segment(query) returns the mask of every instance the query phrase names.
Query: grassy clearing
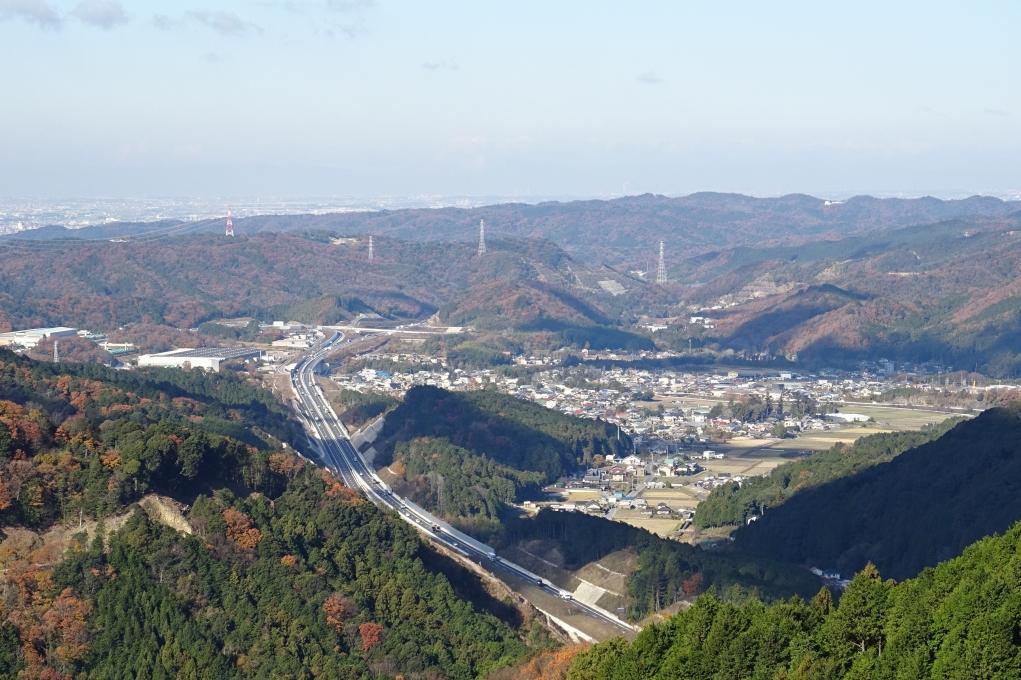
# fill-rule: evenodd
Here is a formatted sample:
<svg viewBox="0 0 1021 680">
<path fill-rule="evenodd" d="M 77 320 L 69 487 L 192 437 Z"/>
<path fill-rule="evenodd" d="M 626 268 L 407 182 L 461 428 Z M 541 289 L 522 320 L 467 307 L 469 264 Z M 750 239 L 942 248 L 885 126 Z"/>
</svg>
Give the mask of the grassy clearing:
<svg viewBox="0 0 1021 680">
<path fill-rule="evenodd" d="M 840 408 L 840 412 L 857 413 L 868 416 L 873 419 L 874 423 L 870 423 L 871 426 L 879 428 L 883 431 L 898 430 L 916 430 L 926 425 L 941 422 L 947 418 L 957 415 L 952 413 L 926 410 L 884 406 L 849 405 Z"/>
<path fill-rule="evenodd" d="M 676 519 L 662 519 L 642 517 L 634 518 L 622 518 L 618 517 L 618 519 L 634 527 L 647 530 L 661 537 L 667 538 L 674 534 L 681 525 L 681 521 Z"/>
</svg>

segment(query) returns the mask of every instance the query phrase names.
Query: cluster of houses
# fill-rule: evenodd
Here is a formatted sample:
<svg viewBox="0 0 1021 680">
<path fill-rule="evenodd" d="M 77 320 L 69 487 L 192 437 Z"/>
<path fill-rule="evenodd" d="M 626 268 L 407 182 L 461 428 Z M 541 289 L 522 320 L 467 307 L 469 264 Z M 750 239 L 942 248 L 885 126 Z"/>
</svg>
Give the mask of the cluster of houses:
<svg viewBox="0 0 1021 680">
<path fill-rule="evenodd" d="M 667 478 L 688 477 L 700 474 L 706 469 L 693 458 L 723 459 L 725 454 L 707 451 L 699 456 L 668 456 L 657 463 L 652 456 L 648 461 L 636 454 L 631 454 L 618 460 L 612 455 L 605 456 L 602 467 L 591 467 L 577 477 L 565 478 L 559 482 L 563 487 L 571 489 L 597 489 L 606 490 L 637 481 L 641 481 L 650 488 L 664 488 L 667 483 L 656 479 L 644 481 L 648 478 Z"/>
<path fill-rule="evenodd" d="M 655 505 L 650 505 L 647 499 L 617 491 L 592 500 L 576 502 L 557 502 L 548 504 L 544 507 L 552 510 L 570 512 L 582 512 L 599 515 L 606 515 L 616 509 L 638 510 L 642 515 L 649 517 L 691 519 L 694 513 L 693 509 L 673 507 L 664 502 L 659 502 Z M 534 503 L 526 502 L 525 507 L 534 507 Z"/>
<path fill-rule="evenodd" d="M 360 391 L 377 391 L 399 396 L 415 385 L 433 385 L 451 390 L 496 389 L 578 417 L 600 418 L 619 425 L 635 437 L 642 450 L 665 454 L 700 447 L 713 436 L 771 438 L 777 424 L 782 424 L 788 436 L 807 431 L 831 429 L 845 424 L 820 414 L 786 415 L 749 423 L 713 412 L 707 407 L 684 407 L 670 398 L 679 397 L 721 401 L 753 399 L 793 402 L 797 398 L 807 398 L 820 405 L 837 401 L 870 399 L 898 386 L 900 382 L 878 376 L 891 370 L 889 361 L 875 367 L 877 373 L 822 372 L 812 375 L 781 371 L 748 371 L 690 372 L 675 370 L 649 370 L 614 367 L 599 371 L 588 366 L 561 366 L 552 355 L 522 355 L 514 358 L 517 365 L 534 369 L 534 373 L 524 379 L 493 369 L 451 369 L 442 358 L 413 353 L 365 355 L 372 365 L 394 368 L 365 368 L 357 372 L 333 377 L 343 387 Z M 662 408 L 649 408 L 648 395 L 656 395 Z"/>
<path fill-rule="evenodd" d="M 694 486 L 709 491 L 718 487 L 723 486 L 729 483 L 735 483 L 739 484 L 744 481 L 748 477 L 740 475 L 733 475 L 724 472 L 720 472 L 701 478 L 694 482 Z"/>
</svg>

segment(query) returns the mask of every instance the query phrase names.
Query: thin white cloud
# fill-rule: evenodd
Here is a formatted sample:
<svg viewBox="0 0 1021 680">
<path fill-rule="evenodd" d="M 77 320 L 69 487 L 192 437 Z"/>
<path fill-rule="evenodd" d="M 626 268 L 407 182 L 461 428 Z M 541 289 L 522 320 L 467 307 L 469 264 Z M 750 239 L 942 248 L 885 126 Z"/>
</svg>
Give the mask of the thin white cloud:
<svg viewBox="0 0 1021 680">
<path fill-rule="evenodd" d="M 0 20 L 6 20 L 19 19 L 30 23 L 34 23 L 44 28 L 59 28 L 62 23 L 61 16 L 53 6 L 46 0 L 0 0 Z"/>
<path fill-rule="evenodd" d="M 338 23 L 328 20 L 329 27 L 326 33 L 330 38 L 339 35 L 352 40 L 367 32 L 366 25 L 366 14 L 373 10 L 376 4 L 375 0 L 327 0 L 326 6 L 338 19 Z"/>
<path fill-rule="evenodd" d="M 330 9 L 340 12 L 357 12 L 369 9 L 375 6 L 375 0 L 328 0 L 327 5 Z"/>
<path fill-rule="evenodd" d="M 990 116 L 1001 117 L 1008 117 L 1012 115 L 1011 112 L 1006 110 L 993 108 L 983 108 L 983 113 Z"/>
<path fill-rule="evenodd" d="M 637 81 L 644 84 L 658 84 L 664 82 L 654 71 L 645 71 L 636 77 Z"/>
<path fill-rule="evenodd" d="M 152 23 L 154 27 L 160 30 L 170 30 L 176 26 L 179 22 L 166 15 L 160 14 L 155 14 L 152 18 Z"/>
<path fill-rule="evenodd" d="M 229 36 L 239 36 L 253 31 L 261 33 L 261 28 L 255 24 L 244 20 L 232 12 L 199 10 L 189 12 L 190 18 L 222 35 Z"/>
<path fill-rule="evenodd" d="M 121 4 L 115 0 L 85 0 L 77 5 L 70 15 L 84 23 L 106 30 L 111 29 L 128 22 L 129 18 Z"/>
<path fill-rule="evenodd" d="M 445 60 L 423 62 L 421 68 L 432 71 L 438 71 L 442 70 L 455 71 L 459 70 L 459 64 L 453 59 L 448 60 L 444 59 Z"/>
</svg>

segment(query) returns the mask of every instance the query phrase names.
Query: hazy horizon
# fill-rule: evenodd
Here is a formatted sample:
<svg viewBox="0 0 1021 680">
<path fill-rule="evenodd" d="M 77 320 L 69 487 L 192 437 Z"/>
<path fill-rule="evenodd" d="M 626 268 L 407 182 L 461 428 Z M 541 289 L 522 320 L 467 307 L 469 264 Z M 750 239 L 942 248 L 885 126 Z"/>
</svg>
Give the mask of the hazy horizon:
<svg viewBox="0 0 1021 680">
<path fill-rule="evenodd" d="M 428 4 L 366 0 L 216 1 L 179 5 L 123 0 L 0 0 L 0 57 L 20 67 L 8 73 L 8 104 L 0 110 L 0 182 L 6 195 L 31 197 L 258 196 L 414 197 L 418 196 L 599 197 L 653 193 L 675 196 L 707 190 L 769 196 L 800 192 L 835 199 L 857 194 L 912 196 L 1021 195 L 1015 168 L 1021 145 L 1021 93 L 1010 87 L 1021 52 L 1011 32 L 1021 18 L 1021 5 L 1003 1 L 968 7 L 949 2 L 865 3 L 835 8 L 802 1 L 774 7 L 744 1 L 694 6 L 651 2 L 641 13 L 619 3 Z"/>
</svg>

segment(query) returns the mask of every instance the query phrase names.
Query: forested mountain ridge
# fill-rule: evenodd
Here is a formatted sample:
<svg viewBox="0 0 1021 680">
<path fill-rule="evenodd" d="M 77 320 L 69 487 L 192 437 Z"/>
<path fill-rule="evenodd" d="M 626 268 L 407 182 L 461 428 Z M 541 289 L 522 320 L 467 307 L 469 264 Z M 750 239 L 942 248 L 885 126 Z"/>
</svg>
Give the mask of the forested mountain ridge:
<svg viewBox="0 0 1021 680">
<path fill-rule="evenodd" d="M 0 350 L 0 480 L 0 522 L 40 528 L 80 512 L 93 517 L 105 515 L 153 490 L 188 498 L 215 485 L 240 488 L 258 481 L 269 485 L 274 457 L 283 442 L 300 440 L 300 429 L 270 395 L 230 376 L 155 369 L 127 373 L 92 364 L 53 365 L 23 358 Z"/>
<path fill-rule="evenodd" d="M 264 234 L 227 239 L 220 235 L 191 235 L 139 242 L 53 242 L 47 247 L 0 243 L 0 329 L 62 324 L 109 330 L 130 322 L 158 323 L 187 328 L 218 317 L 251 316 L 262 319 L 284 318 L 317 323 L 336 323 L 366 312 L 397 319 L 421 319 L 439 311 L 444 321 L 495 329 L 514 329 L 549 317 L 571 326 L 587 327 L 613 324 L 593 301 L 578 296 L 592 294 L 594 283 L 579 288 L 580 277 L 600 277 L 605 275 L 574 262 L 550 242 L 490 240 L 487 256 L 479 258 L 471 244 L 423 244 L 378 238 L 373 261 L 368 263 L 367 238 L 333 239 L 327 234 Z"/>
<path fill-rule="evenodd" d="M 39 363 L 4 352 L 0 353 L 0 523 L 17 541 L 0 533 L 0 677 L 197 677 L 426 677 L 473 678 L 520 660 L 549 641 L 537 623 L 523 622 L 516 610 L 491 599 L 469 574 L 428 550 L 410 527 L 282 448 L 282 440 L 300 436 L 270 395 L 231 376 L 162 370 L 125 373 L 96 366 Z M 189 505 L 174 531 L 137 510 L 120 526 L 136 501 L 153 490 Z M 67 535 L 64 556 L 25 537 L 29 530 Z M 73 535 L 81 518 L 96 538 Z M 116 515 L 118 530 L 103 531 L 102 522 Z"/>
<path fill-rule="evenodd" d="M 826 242 L 767 248 L 741 248 L 691 260 L 686 268 L 688 280 L 701 283 L 686 292 L 707 306 L 723 300 L 728 308 L 712 313 L 714 329 L 706 334 L 711 340 L 733 348 L 784 354 L 823 363 L 875 356 L 918 361 L 936 360 L 997 375 L 1015 375 L 1021 368 L 1021 355 L 1014 340 L 1021 328 L 1021 214 L 999 218 L 967 218 Z"/>
<path fill-rule="evenodd" d="M 737 530 L 733 535 L 738 549 L 751 554 L 850 573 L 873 561 L 884 573 L 898 579 L 910 577 L 927 567 L 949 558 L 980 537 L 1006 529 L 1021 517 L 1021 496 L 1016 492 L 1021 484 L 1021 404 L 987 410 L 973 419 L 960 423 L 939 438 L 848 476 L 800 491 L 780 505 L 767 511 L 760 520 Z"/>
<path fill-rule="evenodd" d="M 594 456 L 629 451 L 632 443 L 626 432 L 618 435 L 616 427 L 602 421 L 578 418 L 491 390 L 452 393 L 432 386 L 417 386 L 407 392 L 402 403 L 387 415 L 376 446 L 380 453 L 374 464 L 398 473 L 397 491 L 452 520 L 470 524 L 483 520 L 497 520 L 504 504 L 533 495 L 544 485 L 592 460 Z"/>
<path fill-rule="evenodd" d="M 752 518 L 773 510 L 799 491 L 852 475 L 870 466 L 889 461 L 904 452 L 938 438 L 959 422 L 959 418 L 950 418 L 941 423 L 915 431 L 880 433 L 863 437 L 849 445 L 839 443 L 830 449 L 813 455 L 806 459 L 782 464 L 764 476 L 750 478 L 739 483 L 730 483 L 713 489 L 707 498 L 698 505 L 695 522 L 701 528 L 719 526 L 742 526 Z"/>
<path fill-rule="evenodd" d="M 839 204 L 797 195 L 765 200 L 717 193 L 673 199 L 653 196 L 575 203 L 309 216 L 263 216 L 239 221 L 239 237 L 225 240 L 217 220 L 126 242 L 58 240 L 26 243 L 32 232 L 0 240 L 0 328 L 68 324 L 108 330 L 125 323 L 148 322 L 186 328 L 220 316 L 286 317 L 315 322 L 336 322 L 369 312 L 395 319 L 420 319 L 436 314 L 443 323 L 472 326 L 489 333 L 526 332 L 546 348 L 565 345 L 620 349 L 687 348 L 689 336 L 710 349 L 786 355 L 813 364 L 849 363 L 874 355 L 909 361 L 937 361 L 1005 377 L 1021 372 L 1021 355 L 1012 339 L 1021 331 L 1021 214 L 1018 204 L 979 197 L 958 201 L 855 198 Z M 35 236 L 125 234 L 147 228 L 142 224 L 48 231 Z M 668 285 L 653 285 L 655 243 L 666 238 Z M 474 243 L 479 215 L 490 221 L 489 253 L 478 259 Z M 671 327 L 668 333 L 650 336 L 634 329 L 653 320 Z M 367 236 L 376 233 L 376 258 L 368 264 Z M 709 317 L 711 328 L 686 323 L 691 315 Z"/>
<path fill-rule="evenodd" d="M 390 210 L 316 215 L 271 215 L 234 219 L 238 233 L 309 231 L 329 231 L 347 234 L 372 234 L 413 241 L 475 241 L 479 220 L 485 218 L 490 235 L 497 238 L 537 238 L 553 241 L 580 259 L 649 269 L 654 263 L 656 243 L 664 238 L 674 253 L 696 254 L 742 245 L 752 246 L 799 243 L 821 239 L 830 239 L 974 215 L 1000 217 L 1021 209 L 1021 203 L 977 196 L 961 200 L 878 198 L 860 195 L 839 203 L 801 194 L 762 198 L 723 193 L 704 192 L 678 197 L 646 194 L 605 200 L 584 200 L 533 204 L 509 203 L 465 209 L 455 208 Z M 21 233 L 19 238 L 64 238 L 78 234 L 85 238 L 122 238 L 152 230 L 166 230 L 179 223 L 97 225 L 75 233 L 52 227 Z M 191 232 L 223 233 L 223 220 L 206 220 L 185 226 Z"/>
<path fill-rule="evenodd" d="M 796 599 L 767 606 L 756 600 L 739 603 L 723 602 L 711 595 L 701 597 L 691 608 L 661 624 L 646 627 L 633 643 L 617 640 L 601 644 L 575 658 L 567 675 L 568 680 L 671 680 L 675 678 L 755 678 L 871 680 L 969 678 L 1010 680 L 1021 676 L 1021 647 L 1018 643 L 1021 594 L 1021 522 L 1001 536 L 988 537 L 968 547 L 963 554 L 900 584 L 884 580 L 871 564 L 854 577 L 837 606 L 825 589 L 809 602 Z"/>
</svg>

